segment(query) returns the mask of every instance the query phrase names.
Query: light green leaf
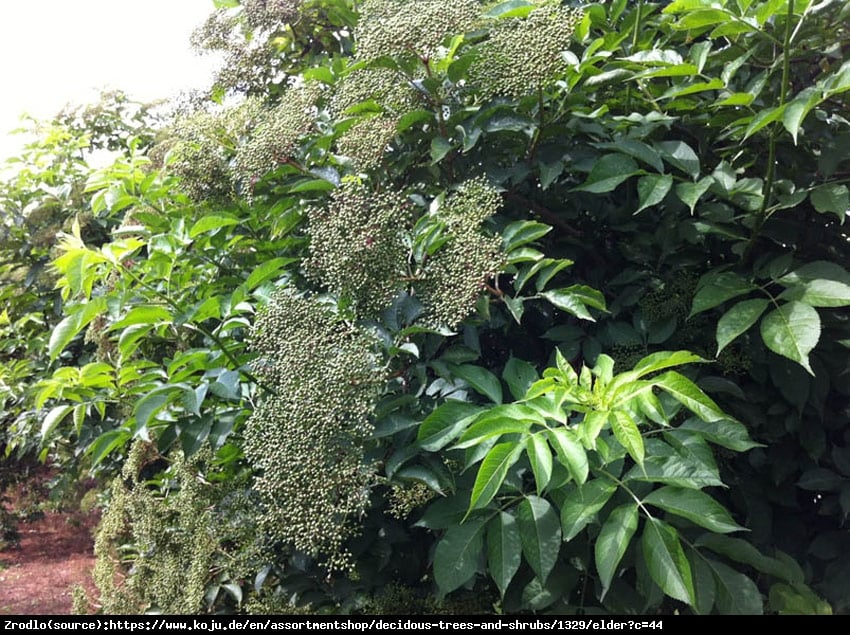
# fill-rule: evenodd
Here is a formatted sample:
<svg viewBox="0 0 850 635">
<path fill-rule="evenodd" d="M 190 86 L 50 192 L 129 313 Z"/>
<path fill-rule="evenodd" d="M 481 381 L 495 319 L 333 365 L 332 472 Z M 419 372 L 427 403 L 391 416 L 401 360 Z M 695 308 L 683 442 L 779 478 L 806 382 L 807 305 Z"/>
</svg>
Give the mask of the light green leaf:
<svg viewBox="0 0 850 635">
<path fill-rule="evenodd" d="M 477 508 L 486 506 L 498 492 L 507 474 L 508 469 L 517 461 L 523 448 L 522 444 L 506 442 L 494 446 L 483 459 L 473 486 L 468 513 Z"/>
<path fill-rule="evenodd" d="M 676 530 L 671 526 L 655 518 L 648 518 L 645 524 L 642 539 L 642 552 L 650 575 L 654 582 L 669 596 L 693 606 L 696 602 L 693 580 L 690 565 L 684 553 Z"/>
<path fill-rule="evenodd" d="M 665 391 L 703 420 L 708 421 L 716 421 L 730 418 L 693 382 L 675 371 L 669 371 L 651 381 Z"/>
<path fill-rule="evenodd" d="M 807 304 L 797 301 L 791 301 L 779 307 L 766 315 L 762 321 L 760 327 L 762 337 L 767 347 L 774 352 L 798 363 L 806 369 L 810 374 L 814 375 L 808 356 L 817 344 L 820 337 L 820 319 L 816 310 Z"/>
<path fill-rule="evenodd" d="M 740 302 L 735 305 L 721 317 L 717 324 L 716 337 L 718 346 L 717 355 L 729 344 L 742 334 L 752 327 L 765 311 L 770 303 L 769 299 L 757 298 Z"/>
<path fill-rule="evenodd" d="M 696 29 L 726 23 L 735 19 L 733 15 L 725 10 L 717 8 L 702 8 L 688 12 L 674 25 L 678 29 Z"/>
<path fill-rule="evenodd" d="M 687 350 L 681 350 L 677 351 L 662 351 L 651 354 L 638 361 L 636 365 L 632 369 L 636 375 L 636 379 L 657 371 L 676 366 L 693 363 L 705 363 L 707 360 Z"/>
<path fill-rule="evenodd" d="M 634 503 L 629 503 L 614 509 L 604 523 L 595 544 L 595 562 L 602 589 L 601 600 L 605 596 L 615 575 L 619 564 L 623 557 L 638 526 L 638 506 Z"/>
<path fill-rule="evenodd" d="M 507 253 L 536 240 L 544 236 L 552 230 L 551 226 L 535 221 L 517 221 L 510 223 L 501 233 L 502 245 L 503 250 Z"/>
<path fill-rule="evenodd" d="M 850 191 L 846 185 L 842 184 L 831 183 L 818 186 L 813 189 L 810 195 L 812 203 L 818 213 L 834 213 L 843 224 L 847 212 L 850 208 Z"/>
<path fill-rule="evenodd" d="M 623 154 L 616 153 L 605 155 L 599 159 L 591 170 L 585 182 L 574 190 L 596 193 L 605 193 L 613 190 L 624 181 L 628 179 L 639 171 L 637 164 L 632 158 Z"/>
<path fill-rule="evenodd" d="M 782 121 L 785 128 L 792 136 L 796 146 L 799 129 L 803 121 L 810 111 L 822 101 L 822 93 L 816 86 L 809 86 L 803 90 L 788 103 L 784 112 Z"/>
<path fill-rule="evenodd" d="M 479 366 L 467 364 L 468 365 L 452 365 L 451 367 L 454 374 L 458 377 L 464 380 L 477 392 L 487 397 L 495 404 L 501 404 L 503 396 L 500 380 L 491 372 Z"/>
<path fill-rule="evenodd" d="M 841 307 L 850 305 L 850 284 L 826 279 L 815 279 L 787 288 L 779 297 L 786 300 L 796 300 L 813 307 Z"/>
<path fill-rule="evenodd" d="M 467 582 L 476 574 L 483 550 L 484 536 L 484 518 L 472 518 L 462 524 L 451 526 L 436 547 L 434 557 L 434 577 L 441 595 L 445 595 L 458 588 Z"/>
<path fill-rule="evenodd" d="M 289 264 L 297 260 L 293 258 L 280 257 L 268 260 L 260 265 L 252 271 L 245 283 L 245 287 L 251 291 L 264 282 L 278 275 L 282 268 Z"/>
<path fill-rule="evenodd" d="M 541 293 L 540 296 L 546 299 L 560 309 L 565 311 L 578 318 L 590 321 L 596 321 L 589 312 L 581 295 L 573 291 L 566 289 L 559 289 Z"/>
<path fill-rule="evenodd" d="M 609 415 L 609 411 L 592 411 L 585 414 L 583 421 L 579 424 L 578 433 L 586 446 L 596 448 L 596 440 L 608 419 Z"/>
<path fill-rule="evenodd" d="M 527 561 L 539 579 L 545 581 L 554 567 L 557 560 L 561 544 L 561 526 L 557 515 L 554 509 L 547 500 L 536 496 L 528 496 L 519 505 L 517 509 L 517 516 L 522 547 L 522 551 Z"/>
<path fill-rule="evenodd" d="M 525 395 L 531 385 L 539 378 L 536 368 L 530 363 L 526 361 L 515 357 L 511 357 L 506 364 L 502 373 L 502 377 L 508 385 L 512 395 L 516 399 L 522 399 Z"/>
<path fill-rule="evenodd" d="M 421 424 L 417 434 L 417 439 L 421 447 L 430 452 L 439 451 L 457 437 L 482 410 L 481 406 L 453 400 L 448 400 L 429 414 Z"/>
<path fill-rule="evenodd" d="M 708 560 L 707 563 L 715 577 L 716 587 L 716 607 L 721 614 L 734 615 L 763 615 L 763 599 L 756 585 L 750 578 L 720 562 Z"/>
<path fill-rule="evenodd" d="M 558 427 L 547 429 L 546 433 L 560 460 L 568 469 L 574 480 L 580 485 L 586 482 L 589 471 L 588 459 L 584 447 L 576 438 L 574 432 L 565 428 Z"/>
<path fill-rule="evenodd" d="M 615 410 L 610 413 L 609 420 L 616 438 L 638 465 L 643 465 L 645 451 L 643 439 L 633 418 L 625 410 Z"/>
<path fill-rule="evenodd" d="M 42 441 L 46 443 L 50 434 L 56 427 L 67 415 L 75 406 L 65 404 L 52 408 L 44 418 L 41 428 L 41 433 Z"/>
<path fill-rule="evenodd" d="M 639 208 L 633 213 L 636 214 L 647 208 L 658 204 L 664 199 L 670 190 L 673 184 L 673 177 L 669 175 L 655 174 L 657 175 L 648 175 L 640 178 L 637 185 L 639 202 Z"/>
<path fill-rule="evenodd" d="M 715 307 L 730 299 L 750 292 L 756 289 L 754 285 L 737 274 L 730 272 L 708 274 L 701 279 L 694 298 L 689 318 L 699 313 Z"/>
<path fill-rule="evenodd" d="M 769 109 L 758 112 L 752 119 L 744 135 L 744 141 L 748 138 L 766 126 L 774 122 L 783 117 L 784 112 L 787 105 L 780 105 Z"/>
<path fill-rule="evenodd" d="M 501 512 L 488 523 L 486 536 L 488 569 L 503 598 L 507 588 L 520 566 L 522 557 L 522 545 L 519 530 L 516 519 L 511 513 Z"/>
<path fill-rule="evenodd" d="M 551 478 L 553 466 L 553 460 L 549 444 L 541 433 L 529 435 L 526 441 L 526 450 L 535 480 L 537 494 L 540 495 L 548 484 Z"/>
<path fill-rule="evenodd" d="M 106 310 L 106 297 L 100 296 L 74 308 L 74 312 L 66 317 L 52 330 L 48 343 L 48 353 L 51 360 L 55 359 L 73 339 L 79 333 L 97 316 Z"/>
<path fill-rule="evenodd" d="M 513 433 L 523 434 L 528 432 L 533 424 L 540 421 L 544 418 L 531 407 L 521 404 L 510 404 L 505 407 L 494 408 L 478 416 L 461 436 L 451 449 L 463 449 L 474 446 L 490 438 Z"/>
<path fill-rule="evenodd" d="M 431 142 L 431 156 L 432 164 L 435 164 L 441 161 L 453 148 L 452 143 L 445 138 L 440 136 L 434 136 Z"/>
<path fill-rule="evenodd" d="M 702 196 L 710 187 L 714 181 L 712 177 L 707 176 L 694 183 L 688 182 L 680 183 L 676 185 L 675 192 L 679 199 L 688 206 L 691 214 L 693 214 L 697 203 Z"/>
<path fill-rule="evenodd" d="M 220 228 L 237 225 L 242 222 L 240 219 L 230 215 L 216 214 L 210 214 L 204 216 L 195 223 L 189 231 L 189 237 L 194 238 L 203 233 L 209 232 Z"/>
<path fill-rule="evenodd" d="M 733 521 L 728 511 L 710 496 L 699 490 L 666 486 L 652 492 L 643 499 L 644 504 L 651 504 L 668 512 L 685 518 L 700 526 L 718 533 L 728 533 L 745 529 Z"/>
<path fill-rule="evenodd" d="M 686 143 L 682 141 L 666 141 L 655 144 L 665 161 L 681 170 L 695 179 L 699 176 L 700 170 L 700 163 L 699 158 L 692 148 Z"/>
<path fill-rule="evenodd" d="M 561 506 L 561 523 L 565 542 L 569 541 L 579 534 L 605 505 L 616 491 L 616 486 L 613 482 L 599 478 L 588 481 L 584 485 L 576 486 L 566 497 Z"/>
</svg>

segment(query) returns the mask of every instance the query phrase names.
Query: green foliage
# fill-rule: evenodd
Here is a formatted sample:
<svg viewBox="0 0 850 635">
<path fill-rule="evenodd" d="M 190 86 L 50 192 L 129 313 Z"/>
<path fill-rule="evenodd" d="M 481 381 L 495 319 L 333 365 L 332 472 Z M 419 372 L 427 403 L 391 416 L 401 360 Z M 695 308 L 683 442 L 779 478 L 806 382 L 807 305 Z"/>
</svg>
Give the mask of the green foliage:
<svg viewBox="0 0 850 635">
<path fill-rule="evenodd" d="M 850 275 L 847 230 L 847 7 L 840 2 L 611 2 L 572 7 L 550 0 L 431 2 L 320 0 L 273 2 L 224 2 L 193 39 L 199 48 L 224 52 L 225 62 L 211 90 L 155 131 L 141 130 L 125 101 L 51 129 L 0 193 L 4 212 L 0 380 L 6 450 L 53 452 L 69 469 L 126 470 L 116 483 L 99 542 L 99 579 L 107 610 L 387 612 L 822 613 L 849 609 L 850 434 L 847 424 Z M 93 171 L 79 155 L 90 143 L 121 150 L 111 166 Z M 238 514 L 240 531 L 197 514 L 200 508 Z M 141 478 L 139 450 L 169 459 Z M 190 571 L 173 564 L 194 549 L 200 555 Z M 180 538 L 169 551 L 168 530 Z"/>
</svg>

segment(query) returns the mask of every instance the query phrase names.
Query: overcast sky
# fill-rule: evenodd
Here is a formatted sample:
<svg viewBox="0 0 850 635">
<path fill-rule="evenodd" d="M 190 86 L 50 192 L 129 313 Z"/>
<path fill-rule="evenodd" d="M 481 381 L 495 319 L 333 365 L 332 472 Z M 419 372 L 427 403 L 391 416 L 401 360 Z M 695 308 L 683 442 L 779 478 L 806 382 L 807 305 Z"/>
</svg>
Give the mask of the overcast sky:
<svg viewBox="0 0 850 635">
<path fill-rule="evenodd" d="M 26 0 L 0 4 L 0 160 L 16 152 L 20 142 L 7 133 L 19 126 L 19 116 L 25 112 L 41 118 L 53 115 L 68 103 L 88 103 L 95 100 L 100 88 L 121 89 L 140 101 L 171 96 L 185 88 L 202 87 L 208 84 L 214 60 L 195 55 L 189 45 L 189 35 L 214 8 L 211 0 Z"/>
</svg>

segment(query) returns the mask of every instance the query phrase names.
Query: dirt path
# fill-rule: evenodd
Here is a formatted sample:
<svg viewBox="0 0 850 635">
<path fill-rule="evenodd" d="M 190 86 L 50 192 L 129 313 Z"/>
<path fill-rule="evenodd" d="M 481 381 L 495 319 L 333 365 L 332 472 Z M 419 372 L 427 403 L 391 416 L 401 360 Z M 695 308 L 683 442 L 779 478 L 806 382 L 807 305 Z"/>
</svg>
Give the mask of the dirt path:
<svg viewBox="0 0 850 635">
<path fill-rule="evenodd" d="M 67 615 L 71 613 L 72 601 L 71 589 L 74 585 L 83 584 L 90 592 L 93 588 L 91 570 L 94 563 L 93 546 L 93 530 L 97 521 L 96 514 L 46 512 L 35 520 L 18 523 L 20 538 L 19 544 L 9 546 L 0 552 L 0 615 Z"/>
</svg>

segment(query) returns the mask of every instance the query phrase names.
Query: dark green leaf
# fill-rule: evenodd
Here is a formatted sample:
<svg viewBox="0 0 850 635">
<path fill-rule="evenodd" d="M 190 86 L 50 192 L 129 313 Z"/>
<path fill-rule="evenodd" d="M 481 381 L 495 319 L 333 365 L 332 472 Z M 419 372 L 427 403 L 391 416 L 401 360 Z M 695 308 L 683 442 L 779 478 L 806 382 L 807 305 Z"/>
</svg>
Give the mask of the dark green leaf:
<svg viewBox="0 0 850 635">
<path fill-rule="evenodd" d="M 744 452 L 755 447 L 761 447 L 761 445 L 752 441 L 745 426 L 737 422 L 729 420 L 721 420 L 710 422 L 703 421 L 692 417 L 679 426 L 679 430 L 692 430 L 697 432 L 708 441 L 737 452 Z"/>
<path fill-rule="evenodd" d="M 554 509 L 545 499 L 535 496 L 528 496 L 519 505 L 517 509 L 517 516 L 523 552 L 527 561 L 539 579 L 545 581 L 554 567 L 557 561 L 561 543 L 561 529 L 558 517 Z"/>
<path fill-rule="evenodd" d="M 524 397 L 528 389 L 539 377 L 536 369 L 533 365 L 526 361 L 515 357 L 511 357 L 506 364 L 502 372 L 502 376 L 507 384 L 513 397 L 518 400 Z"/>
<path fill-rule="evenodd" d="M 434 577 L 441 594 L 445 595 L 465 584 L 476 574 L 482 556 L 484 537 L 484 518 L 472 518 L 461 524 L 450 527 L 446 533 L 437 545 L 434 557 Z"/>
<path fill-rule="evenodd" d="M 540 495 L 548 484 L 552 475 L 553 461 L 552 455 L 549 444 L 541 433 L 537 433 L 527 437 L 526 442 L 526 450 L 532 469 L 534 475 L 537 494 Z"/>
<path fill-rule="evenodd" d="M 770 303 L 769 299 L 758 298 L 742 301 L 736 304 L 720 318 L 717 325 L 716 338 L 718 346 L 717 355 L 729 344 L 752 327 L 765 311 Z"/>
<path fill-rule="evenodd" d="M 708 564 L 714 575 L 716 583 L 716 607 L 721 614 L 734 615 L 761 615 L 763 611 L 763 599 L 756 585 L 750 578 L 720 562 L 709 560 Z"/>
<path fill-rule="evenodd" d="M 839 219 L 843 223 L 847 212 L 850 208 L 850 191 L 845 184 L 826 184 L 816 187 L 811 193 L 811 200 L 816 210 L 820 213 L 834 213 Z"/>
<path fill-rule="evenodd" d="M 657 144 L 659 150 L 663 159 L 673 166 L 681 170 L 695 179 L 699 176 L 700 170 L 700 162 L 698 157 L 691 147 L 686 143 L 682 141 L 665 141 Z"/>
<path fill-rule="evenodd" d="M 499 379 L 491 372 L 479 366 L 471 365 L 452 365 L 452 370 L 456 376 L 464 380 L 477 392 L 489 398 L 494 404 L 502 404 L 502 388 Z"/>
<path fill-rule="evenodd" d="M 588 481 L 583 485 L 577 486 L 567 495 L 561 507 L 561 522 L 565 541 L 569 541 L 579 534 L 605 505 L 617 489 L 613 482 L 598 478 Z"/>
<path fill-rule="evenodd" d="M 734 521 L 728 511 L 708 494 L 698 490 L 666 486 L 652 492 L 643 499 L 644 504 L 651 504 L 668 512 L 685 518 L 700 526 L 718 533 L 727 533 L 744 529 Z"/>
<path fill-rule="evenodd" d="M 507 442 L 493 446 L 484 458 L 479 469 L 471 494 L 469 509 L 471 511 L 476 508 L 486 506 L 498 492 L 507 474 L 508 469 L 517 461 L 523 448 L 521 444 Z"/>
<path fill-rule="evenodd" d="M 591 170 L 584 184 L 574 190 L 596 193 L 603 193 L 612 191 L 620 184 L 638 172 L 639 168 L 631 157 L 619 153 L 605 155 L 597 162 Z"/>
<path fill-rule="evenodd" d="M 636 504 L 629 503 L 613 510 L 604 523 L 596 540 L 595 549 L 595 559 L 599 580 L 602 585 L 602 599 L 606 595 L 622 558 L 625 553 L 638 526 L 638 508 Z"/>
<path fill-rule="evenodd" d="M 438 451 L 447 445 L 457 437 L 482 410 L 481 406 L 453 400 L 448 400 L 429 414 L 422 423 L 417 434 L 417 439 L 421 447 L 430 452 Z"/>
<path fill-rule="evenodd" d="M 642 539 L 642 551 L 649 572 L 652 579 L 667 595 L 690 605 L 695 605 L 696 601 L 692 575 L 690 565 L 684 553 L 676 530 L 671 526 L 655 518 L 648 518 L 645 524 Z"/>
<path fill-rule="evenodd" d="M 488 523 L 486 539 L 487 545 L 487 561 L 489 573 L 499 589 L 503 598 L 509 584 L 520 567 L 522 556 L 522 544 L 516 519 L 511 513 L 501 512 Z"/>
<path fill-rule="evenodd" d="M 717 306 L 730 299 L 754 291 L 756 287 L 735 273 L 729 272 L 707 275 L 701 280 L 697 290 L 689 317 Z"/>
<path fill-rule="evenodd" d="M 589 471 L 587 455 L 584 448 L 576 438 L 574 431 L 559 427 L 549 429 L 545 432 L 563 464 L 567 467 L 575 481 L 580 485 L 586 482 Z"/>
</svg>

